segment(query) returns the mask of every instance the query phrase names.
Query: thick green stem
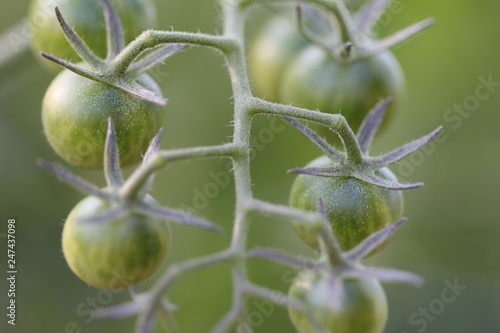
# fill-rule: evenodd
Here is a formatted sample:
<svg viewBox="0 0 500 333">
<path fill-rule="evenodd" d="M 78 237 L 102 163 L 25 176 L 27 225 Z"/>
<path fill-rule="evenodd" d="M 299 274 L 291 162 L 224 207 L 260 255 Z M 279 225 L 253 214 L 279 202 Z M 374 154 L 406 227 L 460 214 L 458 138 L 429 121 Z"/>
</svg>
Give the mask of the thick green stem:
<svg viewBox="0 0 500 333">
<path fill-rule="evenodd" d="M 138 194 L 150 175 L 152 174 L 169 163 L 182 160 L 215 157 L 238 158 L 245 151 L 242 147 L 235 144 L 226 144 L 218 146 L 199 147 L 166 151 L 158 151 L 149 159 L 137 169 L 134 172 L 127 180 L 120 190 L 120 194 L 124 197 L 130 199 L 135 199 Z"/>
<path fill-rule="evenodd" d="M 249 104 L 250 109 L 252 114 L 263 114 L 294 117 L 305 120 L 312 121 L 328 126 L 331 130 L 338 134 L 342 141 L 346 150 L 347 160 L 350 164 L 361 164 L 363 160 L 362 152 L 355 134 L 349 126 L 345 118 L 339 114 L 331 114 L 319 112 L 281 104 L 273 103 L 257 98 L 252 98 Z"/>
<path fill-rule="evenodd" d="M 237 42 L 233 39 L 225 37 L 207 34 L 183 32 L 157 31 L 153 30 L 149 30 L 144 32 L 140 35 L 126 47 L 121 52 L 113 61 L 111 68 L 111 72 L 117 74 L 121 74 L 125 73 L 131 64 L 142 52 L 160 45 L 173 43 L 186 44 L 210 47 L 221 51 L 224 53 L 230 52 L 235 46 Z"/>
<path fill-rule="evenodd" d="M 237 40 L 235 47 L 224 52 L 227 66 L 230 77 L 234 101 L 234 125 L 233 144 L 245 147 L 245 153 L 238 158 L 233 159 L 233 166 L 236 194 L 236 206 L 235 219 L 230 249 L 235 255 L 232 270 L 233 292 L 233 302 L 231 310 L 225 318 L 214 328 L 213 332 L 224 331 L 229 323 L 234 322 L 233 316 L 246 318 L 246 308 L 243 296 L 242 286 L 247 279 L 246 260 L 244 254 L 246 249 L 249 219 L 249 204 L 252 199 L 250 164 L 250 141 L 252 117 L 248 111 L 247 101 L 252 95 L 247 72 L 245 56 L 244 31 L 247 11 L 240 6 L 240 0 L 222 0 L 222 5 L 224 21 L 224 37 Z"/>
</svg>

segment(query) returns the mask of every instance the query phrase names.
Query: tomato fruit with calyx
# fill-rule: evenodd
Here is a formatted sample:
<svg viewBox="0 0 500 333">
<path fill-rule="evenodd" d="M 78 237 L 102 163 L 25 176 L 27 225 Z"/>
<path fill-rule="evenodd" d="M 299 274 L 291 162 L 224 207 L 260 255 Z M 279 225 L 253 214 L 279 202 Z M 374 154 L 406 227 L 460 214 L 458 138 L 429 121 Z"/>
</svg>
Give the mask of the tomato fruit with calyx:
<svg viewBox="0 0 500 333">
<path fill-rule="evenodd" d="M 62 68 L 55 64 L 42 59 L 38 55 L 41 51 L 72 62 L 79 62 L 79 58 L 65 38 L 54 12 L 54 9 L 57 5 L 67 21 L 94 52 L 101 57 L 105 57 L 107 48 L 105 21 L 100 0 L 33 0 L 29 8 L 28 17 L 32 34 L 31 45 L 33 52 L 37 55 L 35 59 L 41 59 L 40 63 L 51 72 L 58 73 Z M 109 0 L 117 11 L 125 31 L 124 37 L 127 43 L 136 38 L 141 32 L 154 27 L 156 19 L 156 12 L 154 1 L 150 0 Z"/>
<path fill-rule="evenodd" d="M 164 260 L 170 245 L 170 227 L 165 221 L 130 212 L 126 216 L 103 222 L 96 222 L 81 220 L 113 208 L 112 205 L 96 197 L 90 196 L 79 202 L 69 215 L 64 225 L 62 243 L 64 256 L 72 271 L 82 280 L 95 287 L 103 289 L 119 289 L 142 282 L 155 272 Z M 152 197 L 148 196 L 144 199 L 150 203 L 156 203 Z"/>
<path fill-rule="evenodd" d="M 392 97 L 394 102 L 387 110 L 382 126 L 390 120 L 402 102 L 404 87 L 404 79 L 402 70 L 398 62 L 391 52 L 387 51 L 371 58 L 343 64 L 334 59 L 322 49 L 316 46 L 312 45 L 301 52 L 288 66 L 280 83 L 279 101 L 283 103 L 309 109 L 318 110 L 325 113 L 339 113 L 343 115 L 353 130 L 357 129 L 368 112 L 383 98 Z M 324 132 L 320 134 L 330 133 L 334 135 L 330 132 Z"/>
<path fill-rule="evenodd" d="M 290 205 L 296 208 L 316 212 L 319 198 L 323 201 L 325 211 L 334 233 L 343 251 L 352 249 L 371 234 L 402 218 L 403 204 L 403 197 L 401 191 L 381 188 L 354 177 L 327 177 L 299 174 L 293 183 L 290 196 Z M 302 240 L 315 249 L 319 249 L 317 232 L 313 229 L 298 223 L 294 223 L 295 230 Z M 308 168 L 329 168 L 334 166 L 333 162 L 325 155 L 314 160 L 307 165 Z M 396 181 L 395 175 L 387 168 L 377 170 L 377 175 L 387 180 Z M 370 254 L 376 253 L 383 248 L 379 247 Z"/>
<path fill-rule="evenodd" d="M 283 76 L 291 60 L 297 56 L 303 48 L 307 47 L 308 43 L 297 31 L 297 28 L 289 21 L 280 17 L 276 17 L 269 22 L 260 33 L 252 45 L 249 55 L 249 75 L 256 95 L 272 102 L 279 102 L 279 87 Z"/>
<path fill-rule="evenodd" d="M 94 81 L 64 69 L 53 81 L 46 92 L 42 106 L 42 121 L 45 134 L 50 144 L 57 154 L 70 163 L 79 167 L 93 169 L 102 169 L 105 142 L 108 118 L 112 118 L 115 124 L 121 165 L 125 167 L 142 160 L 141 154 L 145 153 L 150 141 L 164 124 L 166 115 L 164 107 L 142 99 L 122 90 L 107 84 Z M 137 82 L 145 87 L 161 94 L 160 89 L 151 77 L 145 74 L 138 78 Z"/>
<path fill-rule="evenodd" d="M 349 279 L 341 281 L 339 292 L 334 294 L 338 296 L 338 300 L 331 300 L 332 293 L 327 279 L 319 273 L 313 272 L 301 272 L 291 285 L 289 296 L 299 300 L 308 308 L 318 321 L 329 333 L 381 333 L 384 329 L 388 314 L 387 300 L 383 289 L 378 280 L 371 278 Z M 304 313 L 296 309 L 289 307 L 289 314 L 292 322 L 298 333 L 315 333 L 314 327 Z"/>
</svg>

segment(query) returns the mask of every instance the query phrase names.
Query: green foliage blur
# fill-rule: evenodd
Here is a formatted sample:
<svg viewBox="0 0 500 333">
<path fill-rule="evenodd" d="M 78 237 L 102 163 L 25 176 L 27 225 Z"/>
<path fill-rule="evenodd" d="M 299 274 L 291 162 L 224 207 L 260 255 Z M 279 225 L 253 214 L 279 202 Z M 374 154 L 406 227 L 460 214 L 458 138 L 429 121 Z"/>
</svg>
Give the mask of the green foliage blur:
<svg viewBox="0 0 500 333">
<path fill-rule="evenodd" d="M 387 333 L 487 333 L 500 332 L 500 85 L 481 87 L 486 79 L 500 83 L 500 1 L 393 0 L 403 8 L 399 13 L 384 17 L 380 34 L 385 35 L 428 17 L 436 17 L 437 25 L 394 50 L 406 74 L 408 93 L 404 108 L 375 144 L 375 152 L 383 152 L 429 132 L 440 124 L 444 125 L 444 133 L 440 139 L 391 168 L 402 180 L 425 181 L 426 187 L 405 193 L 405 215 L 410 219 L 385 250 L 366 263 L 415 271 L 425 277 L 426 283 L 422 288 L 400 285 L 385 285 L 390 306 Z M 117 304 L 128 299 L 128 292 L 113 294 L 89 287 L 71 272 L 62 257 L 60 237 L 65 216 L 83 196 L 35 165 L 36 158 L 64 163 L 50 148 L 44 137 L 40 117 L 40 105 L 51 76 L 40 67 L 31 55 L 0 78 L 0 237 L 7 233 L 7 219 L 15 217 L 17 229 L 17 323 L 15 327 L 7 324 L 6 239 L 0 238 L 0 332 L 14 333 L 113 332 L 133 332 L 134 319 L 96 321 L 94 312 L 105 305 Z M 166 130 L 161 146 L 165 149 L 215 144 L 227 141 L 232 133 L 230 87 L 222 58 L 210 50 L 194 48 L 174 57 L 153 73 L 169 100 Z M 183 226 L 173 225 L 174 244 L 163 269 L 176 262 L 226 248 L 230 238 L 234 199 L 233 186 L 227 179 L 227 161 L 210 160 L 183 163 L 169 167 L 158 175 L 153 194 L 161 204 L 193 209 L 226 229 L 222 236 Z M 304 165 L 320 153 L 300 133 L 279 121 L 263 117 L 255 119 L 254 136 L 255 159 L 251 162 L 255 197 L 286 204 L 293 176 L 286 173 L 287 169 Z M 231 284 L 228 267 L 221 265 L 191 274 L 174 285 L 169 295 L 169 300 L 180 307 L 175 316 L 183 332 L 204 333 L 229 309 Z M 158 28 L 211 33 L 222 30 L 218 23 L 218 6 L 211 0 L 157 1 L 160 18 Z M 295 234 L 291 225 L 257 217 L 251 227 L 250 246 L 272 246 L 305 255 L 313 254 Z M 249 326 L 256 332 L 293 332 L 286 309 L 251 298 Z M 248 267 L 255 282 L 287 292 L 293 272 L 287 268 L 254 258 Z M 24 17 L 29 0 L 0 1 L 0 31 L 5 31 Z M 281 12 L 265 8 L 253 10 L 248 26 L 248 46 L 265 19 Z M 73 170 L 100 185 L 104 184 L 102 172 Z M 145 290 L 160 274 L 138 287 Z"/>
</svg>

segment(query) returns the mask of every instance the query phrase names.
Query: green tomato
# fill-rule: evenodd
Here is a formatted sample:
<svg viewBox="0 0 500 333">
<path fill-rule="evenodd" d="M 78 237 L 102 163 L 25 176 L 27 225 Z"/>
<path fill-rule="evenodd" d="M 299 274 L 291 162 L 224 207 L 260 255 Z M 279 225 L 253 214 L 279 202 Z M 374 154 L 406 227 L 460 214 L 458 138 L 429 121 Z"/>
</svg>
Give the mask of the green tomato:
<svg viewBox="0 0 500 333">
<path fill-rule="evenodd" d="M 52 148 L 64 159 L 72 164 L 83 168 L 96 169 L 103 169 L 103 158 L 108 118 L 112 116 L 117 132 L 117 139 L 121 165 L 125 167 L 142 160 L 141 154 L 145 153 L 150 141 L 164 124 L 165 118 L 165 108 L 140 98 L 107 84 L 94 81 L 78 75 L 66 69 L 56 77 L 47 90 L 42 105 L 42 121 L 45 134 Z M 151 77 L 147 75 L 142 75 L 137 82 L 150 89 L 161 94 L 160 89 Z"/>
<path fill-rule="evenodd" d="M 289 296 L 299 300 L 307 307 L 328 332 L 335 333 L 381 333 L 384 329 L 388 314 L 387 300 L 383 289 L 378 280 L 368 278 L 343 280 L 341 288 L 340 297 L 337 308 L 332 305 L 331 294 L 328 281 L 317 272 L 302 272 L 292 284 L 289 292 Z M 289 307 L 289 315 L 294 326 L 299 333 L 315 333 L 314 328 L 304 313 Z"/>
<path fill-rule="evenodd" d="M 279 86 L 281 79 L 291 60 L 299 54 L 301 50 L 307 46 L 308 42 L 298 34 L 297 29 L 291 22 L 280 17 L 276 17 L 269 22 L 260 33 L 252 45 L 249 55 L 249 74 L 255 94 L 270 101 L 279 102 Z"/>
<path fill-rule="evenodd" d="M 396 221 L 402 217 L 403 209 L 403 197 L 401 191 L 380 188 L 359 179 L 351 177 L 325 177 L 301 174 L 295 180 L 292 186 L 289 202 L 291 206 L 303 210 L 316 211 L 319 198 L 323 201 L 325 212 L 329 220 L 334 233 L 342 249 L 347 251 L 353 248 L 370 235 Z M 294 223 L 295 230 L 306 243 L 315 249 L 319 249 L 318 235 L 315 230 L 298 223 Z M 309 163 L 307 167 L 329 168 L 335 165 L 328 156 L 322 156 Z M 386 180 L 396 181 L 395 175 L 387 168 L 382 168 L 375 173 Z M 379 247 L 370 254 L 378 252 L 383 247 Z"/>
<path fill-rule="evenodd" d="M 403 97 L 404 79 L 402 70 L 398 62 L 391 52 L 387 51 L 377 56 L 367 59 L 348 64 L 342 64 L 336 61 L 322 49 L 313 45 L 302 51 L 288 67 L 281 81 L 279 99 L 283 103 L 314 110 L 318 109 L 325 113 L 339 113 L 343 115 L 353 130 L 357 129 L 369 111 L 383 98 L 392 97 L 394 101 L 387 111 L 382 126 L 388 122 L 399 108 Z"/>
<path fill-rule="evenodd" d="M 88 222 L 80 220 L 103 212 L 110 208 L 110 204 L 94 196 L 89 196 L 79 202 L 69 215 L 63 228 L 62 244 L 64 256 L 72 271 L 85 282 L 95 287 L 103 289 L 119 289 L 142 282 L 153 274 L 163 262 L 171 242 L 171 234 L 169 225 L 164 221 L 150 218 L 136 213 L 131 213 L 125 217 L 104 222 Z M 147 196 L 146 201 L 156 204 L 152 197 Z"/>
<path fill-rule="evenodd" d="M 61 67 L 38 56 L 41 51 L 51 54 L 59 58 L 75 62 L 81 61 L 64 36 L 53 9 L 57 6 L 68 23 L 98 56 L 105 57 L 107 49 L 105 21 L 100 0 L 33 0 L 29 8 L 28 17 L 32 34 L 31 46 L 34 53 L 44 67 L 55 74 L 61 71 Z M 127 43 L 133 40 L 143 31 L 153 27 L 156 20 L 156 12 L 153 0 L 111 0 L 119 15 L 125 31 L 125 39 Z"/>
</svg>

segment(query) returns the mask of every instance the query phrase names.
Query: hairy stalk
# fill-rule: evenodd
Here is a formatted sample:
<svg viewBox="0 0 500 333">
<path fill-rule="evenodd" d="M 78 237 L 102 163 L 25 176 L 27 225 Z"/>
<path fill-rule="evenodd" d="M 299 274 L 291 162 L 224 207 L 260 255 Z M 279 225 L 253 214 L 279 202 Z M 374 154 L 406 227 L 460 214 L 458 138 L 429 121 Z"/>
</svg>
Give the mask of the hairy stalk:
<svg viewBox="0 0 500 333">
<path fill-rule="evenodd" d="M 129 177 L 120 191 L 125 198 L 135 198 L 140 191 L 142 186 L 153 173 L 163 167 L 167 164 L 176 161 L 198 158 L 221 157 L 234 158 L 240 155 L 242 150 L 241 148 L 234 144 L 227 144 L 218 146 L 202 147 L 165 151 L 159 151 L 155 153 Z"/>
<path fill-rule="evenodd" d="M 246 10 L 242 9 L 238 0 L 222 0 L 224 26 L 224 35 L 237 41 L 236 47 L 225 54 L 226 62 L 230 77 L 234 101 L 234 123 L 233 144 L 245 146 L 245 151 L 243 155 L 233 160 L 233 165 L 236 193 L 236 210 L 230 249 L 235 255 L 232 270 L 233 294 L 233 303 L 229 315 L 236 315 L 244 320 L 246 318 L 245 303 L 243 296 L 243 286 L 247 278 L 245 255 L 250 209 L 252 197 L 250 167 L 250 145 L 251 123 L 252 117 L 246 106 L 246 102 L 252 95 L 245 62 L 244 34 Z M 218 323 L 220 331 L 224 332 L 226 324 L 222 321 Z M 229 323 L 235 320 L 228 315 L 225 320 Z M 213 331 L 217 333 L 217 325 Z"/>
<path fill-rule="evenodd" d="M 143 52 L 156 46 L 163 44 L 177 43 L 204 46 L 214 48 L 223 52 L 233 49 L 235 44 L 235 40 L 219 36 L 197 33 L 161 31 L 149 30 L 144 32 L 122 50 L 114 60 L 111 68 L 113 73 L 121 74 L 125 73 L 128 68 L 135 59 Z"/>
<path fill-rule="evenodd" d="M 361 149 L 354 133 L 343 116 L 339 114 L 329 114 L 300 108 L 288 105 L 273 103 L 254 97 L 249 104 L 252 114 L 262 114 L 286 116 L 312 121 L 328 126 L 333 131 L 338 134 L 341 139 L 346 146 L 351 148 L 346 153 L 348 161 L 358 165 L 362 160 L 362 154 Z"/>
</svg>

